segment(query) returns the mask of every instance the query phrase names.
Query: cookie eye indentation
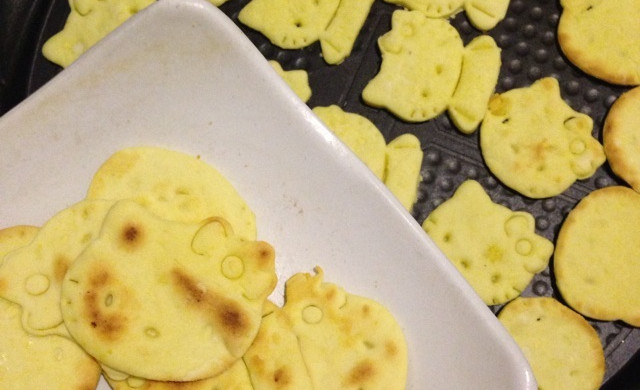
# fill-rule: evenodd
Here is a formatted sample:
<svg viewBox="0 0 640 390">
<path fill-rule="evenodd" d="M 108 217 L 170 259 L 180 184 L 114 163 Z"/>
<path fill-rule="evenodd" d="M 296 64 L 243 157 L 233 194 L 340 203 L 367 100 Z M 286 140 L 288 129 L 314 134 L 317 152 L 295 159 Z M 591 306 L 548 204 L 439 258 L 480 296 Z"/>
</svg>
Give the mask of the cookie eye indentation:
<svg viewBox="0 0 640 390">
<path fill-rule="evenodd" d="M 303 321 L 309 324 L 317 324 L 322 320 L 323 316 L 323 311 L 318 307 L 314 305 L 310 305 L 305 307 L 302 311 L 302 317 Z"/>
</svg>

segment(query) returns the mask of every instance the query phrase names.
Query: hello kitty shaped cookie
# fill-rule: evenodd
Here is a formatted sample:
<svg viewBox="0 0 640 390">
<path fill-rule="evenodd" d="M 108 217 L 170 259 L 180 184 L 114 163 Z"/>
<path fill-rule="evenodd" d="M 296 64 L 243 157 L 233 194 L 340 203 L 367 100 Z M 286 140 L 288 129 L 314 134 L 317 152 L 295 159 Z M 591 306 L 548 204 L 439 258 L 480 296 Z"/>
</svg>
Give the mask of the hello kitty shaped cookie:
<svg viewBox="0 0 640 390">
<path fill-rule="evenodd" d="M 392 30 L 380 37 L 378 42 L 382 55 L 382 62 L 379 73 L 367 84 L 362 93 L 363 100 L 370 106 L 384 108 L 403 120 L 410 122 L 422 122 L 433 118 L 448 110 L 451 118 L 458 129 L 465 133 L 471 133 L 478 127 L 486 111 L 488 102 L 497 82 L 501 63 L 500 50 L 493 39 L 487 35 L 478 36 L 465 47 L 458 32 L 447 20 L 429 18 L 419 11 L 409 11 L 399 10 L 392 13 Z"/>
<path fill-rule="evenodd" d="M 275 45 L 284 49 L 297 49 L 305 47 L 319 40 L 321 35 L 333 18 L 341 0 L 252 0 L 238 13 L 238 20 L 243 24 L 263 34 Z"/>
<path fill-rule="evenodd" d="M 282 309 L 292 322 L 293 330 L 299 339 L 302 356 L 309 371 L 314 389 L 358 389 L 381 390 L 405 390 L 408 362 L 406 342 L 400 326 L 391 313 L 381 304 L 371 299 L 350 294 L 337 285 L 324 282 L 322 268 L 316 267 L 316 274 L 298 273 L 289 278 L 285 285 L 285 303 Z"/>
<path fill-rule="evenodd" d="M 485 163 L 493 174 L 508 187 L 530 198 L 545 198 L 561 194 L 578 179 L 585 179 L 593 175 L 598 167 L 604 163 L 605 157 L 603 147 L 592 135 L 593 121 L 589 116 L 573 110 L 561 97 L 558 81 L 554 78 L 548 77 L 534 82 L 531 86 L 514 89 L 493 96 L 480 130 L 480 146 Z"/>
<path fill-rule="evenodd" d="M 553 252 L 553 244 L 545 238 L 535 234 L 535 220 L 530 213 L 519 211 L 515 212 L 499 204 L 493 202 L 478 182 L 473 180 L 469 180 L 462 183 L 451 198 L 434 209 L 421 226 L 465 278 L 487 305 L 501 304 L 518 297 L 532 279 L 535 274 L 545 269 Z"/>
<path fill-rule="evenodd" d="M 491 29 L 497 25 L 505 17 L 510 1 L 508 0 L 385 0 L 386 2 L 403 6 L 410 10 L 414 10 L 422 12 L 429 17 L 434 18 L 442 18 L 451 17 L 464 9 L 472 25 L 482 31 L 486 31 Z"/>
<path fill-rule="evenodd" d="M 59 304 L 63 279 L 68 269 L 92 239 L 98 235 L 104 217 L 114 202 L 102 200 L 83 200 L 61 211 L 47 221 L 30 244 L 8 254 L 0 267 L 0 296 L 22 306 L 22 325 L 27 332 L 34 335 L 46 335 L 53 334 L 70 337 L 64 325 Z"/>
<path fill-rule="evenodd" d="M 71 266 L 64 277 L 60 305 L 64 322 L 74 340 L 99 362 L 113 372 L 159 381 L 192 381 L 214 376 L 224 371 L 246 352 L 258 331 L 264 302 L 275 286 L 276 280 L 273 248 L 267 242 L 246 240 L 234 234 L 228 221 L 218 217 L 209 218 L 200 223 L 181 223 L 161 219 L 133 201 L 123 200 L 115 203 L 106 216 L 99 236 L 93 240 Z"/>
</svg>

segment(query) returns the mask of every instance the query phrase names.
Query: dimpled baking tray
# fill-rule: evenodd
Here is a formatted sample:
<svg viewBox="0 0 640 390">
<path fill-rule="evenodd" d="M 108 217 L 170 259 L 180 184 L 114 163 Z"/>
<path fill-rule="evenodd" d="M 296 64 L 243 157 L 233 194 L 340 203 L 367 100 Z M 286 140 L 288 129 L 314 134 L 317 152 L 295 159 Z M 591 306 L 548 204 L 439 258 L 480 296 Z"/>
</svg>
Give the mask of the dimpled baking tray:
<svg viewBox="0 0 640 390">
<path fill-rule="evenodd" d="M 404 133 L 412 133 L 420 139 L 425 153 L 417 203 L 412 214 L 420 224 L 435 207 L 450 197 L 461 182 L 467 179 L 478 179 L 494 201 L 515 210 L 526 210 L 535 217 L 537 233 L 553 241 L 564 218 L 580 199 L 597 188 L 624 183 L 615 177 L 606 163 L 590 179 L 577 182 L 561 195 L 541 200 L 528 199 L 503 186 L 485 167 L 478 145 L 478 133 L 464 135 L 455 129 L 446 115 L 418 124 L 402 122 L 387 112 L 364 105 L 360 97 L 362 89 L 377 72 L 381 61 L 376 42 L 378 37 L 389 30 L 391 14 L 398 7 L 376 0 L 350 56 L 339 66 L 329 66 L 322 60 L 318 43 L 301 50 L 283 50 L 274 46 L 262 35 L 240 24 L 236 15 L 249 0 L 230 0 L 220 8 L 238 24 L 265 57 L 279 61 L 285 69 L 307 69 L 313 94 L 308 103 L 310 107 L 338 104 L 347 111 L 359 113 L 375 123 L 388 141 Z M 559 49 L 556 38 L 556 28 L 561 11 L 558 1 L 549 0 L 512 0 L 506 18 L 490 32 L 502 50 L 502 66 L 496 92 L 529 85 L 540 77 L 553 76 L 559 80 L 562 96 L 572 108 L 591 116 L 594 121 L 594 135 L 601 141 L 602 125 L 608 109 L 618 96 L 628 88 L 613 86 L 588 76 L 569 63 Z M 62 70 L 42 57 L 41 48 L 46 39 L 61 29 L 69 11 L 67 0 L 0 0 L 0 115 L 31 94 Z M 607 365 L 603 389 L 636 389 L 640 387 L 640 330 L 619 322 L 590 321 L 597 331 L 604 346 Z M 524 292 L 523 296 L 551 296 L 562 300 L 555 286 L 551 261 L 550 267 L 536 276 Z M 470 25 L 463 12 L 451 20 L 466 43 L 480 33 Z M 496 314 L 502 306 L 490 307 Z"/>
</svg>

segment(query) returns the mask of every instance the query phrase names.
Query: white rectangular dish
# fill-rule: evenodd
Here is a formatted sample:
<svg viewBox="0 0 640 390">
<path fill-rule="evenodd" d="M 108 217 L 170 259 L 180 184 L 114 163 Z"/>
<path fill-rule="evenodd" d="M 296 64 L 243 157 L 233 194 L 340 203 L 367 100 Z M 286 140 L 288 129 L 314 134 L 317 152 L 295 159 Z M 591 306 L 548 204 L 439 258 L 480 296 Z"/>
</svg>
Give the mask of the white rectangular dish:
<svg viewBox="0 0 640 390">
<path fill-rule="evenodd" d="M 221 171 L 232 182 L 256 214 L 259 238 L 274 245 L 279 283 L 273 298 L 281 304 L 283 281 L 296 272 L 311 272 L 315 265 L 323 266 L 326 280 L 343 286 L 347 291 L 376 299 L 388 307 L 402 325 L 409 345 L 408 389 L 536 390 L 537 386 L 522 354 L 491 312 L 382 183 L 315 117 L 269 66 L 261 54 L 226 15 L 204 0 L 160 0 L 128 21 L 37 92 L 0 119 L 0 228 L 18 224 L 41 225 L 57 211 L 82 199 L 94 172 L 111 153 L 128 146 L 155 145 L 198 155 Z M 103 381 L 98 389 L 109 389 Z"/>
</svg>

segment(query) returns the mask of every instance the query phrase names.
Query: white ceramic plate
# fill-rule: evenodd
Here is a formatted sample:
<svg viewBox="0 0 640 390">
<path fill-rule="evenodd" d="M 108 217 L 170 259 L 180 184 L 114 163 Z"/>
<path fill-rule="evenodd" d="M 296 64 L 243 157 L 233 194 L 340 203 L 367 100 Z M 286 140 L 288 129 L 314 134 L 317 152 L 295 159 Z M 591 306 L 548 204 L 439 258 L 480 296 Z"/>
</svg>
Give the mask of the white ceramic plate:
<svg viewBox="0 0 640 390">
<path fill-rule="evenodd" d="M 259 52 L 228 17 L 207 2 L 195 0 L 161 0 L 134 17 L 0 120 L 0 228 L 20 224 L 40 225 L 58 211 L 84 198 L 92 174 L 109 155 L 121 148 L 138 145 L 159 145 L 201 156 L 229 178 L 256 213 L 259 238 L 276 247 L 279 284 L 273 298 L 282 303 L 282 281 L 297 271 L 311 272 L 316 264 L 325 269 L 325 280 L 344 286 L 348 291 L 377 299 L 391 309 L 404 329 L 409 345 L 409 375 L 407 389 L 534 390 L 536 385 L 526 361 L 499 322 L 423 232 L 419 225 L 355 156 L 334 137 L 276 75 Z M 98 389 L 109 389 L 103 381 Z"/>
</svg>

